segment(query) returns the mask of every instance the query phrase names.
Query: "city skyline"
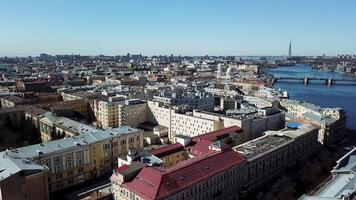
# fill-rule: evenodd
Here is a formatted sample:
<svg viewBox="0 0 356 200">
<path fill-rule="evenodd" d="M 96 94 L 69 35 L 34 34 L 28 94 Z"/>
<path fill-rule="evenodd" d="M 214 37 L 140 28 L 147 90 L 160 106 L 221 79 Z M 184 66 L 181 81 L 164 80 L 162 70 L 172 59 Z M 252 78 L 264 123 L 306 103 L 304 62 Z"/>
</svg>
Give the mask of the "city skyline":
<svg viewBox="0 0 356 200">
<path fill-rule="evenodd" d="M 0 35 L 0 56 L 18 56 L 37 55 L 41 53 L 55 54 L 108 55 L 122 55 L 127 53 L 148 55 L 185 55 L 200 56 L 204 55 L 269 56 L 287 55 L 286 47 L 291 40 L 293 43 L 293 54 L 310 56 L 317 55 L 323 55 L 352 54 L 356 53 L 356 28 L 350 26 L 356 16 L 352 10 L 356 3 L 352 1 L 337 2 L 332 1 L 264 2 L 240 2 L 226 1 L 222 2 L 208 1 L 179 1 L 174 2 L 156 1 L 151 2 L 107 1 L 103 3 L 76 1 L 77 2 L 60 1 L 43 2 L 35 0 L 31 1 L 3 1 L 2 5 L 4 9 L 0 14 L 0 21 L 2 28 Z"/>
</svg>

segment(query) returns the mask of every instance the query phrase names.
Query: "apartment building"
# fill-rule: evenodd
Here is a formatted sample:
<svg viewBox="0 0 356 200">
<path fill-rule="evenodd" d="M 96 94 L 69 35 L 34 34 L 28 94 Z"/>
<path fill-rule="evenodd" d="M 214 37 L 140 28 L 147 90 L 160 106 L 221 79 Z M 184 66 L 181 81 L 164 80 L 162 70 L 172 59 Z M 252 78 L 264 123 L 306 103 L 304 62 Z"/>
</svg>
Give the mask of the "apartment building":
<svg viewBox="0 0 356 200">
<path fill-rule="evenodd" d="M 180 105 L 185 105 L 192 109 L 196 109 L 208 111 L 212 111 L 214 107 L 214 97 L 211 95 L 207 93 L 187 92 L 186 90 L 185 92 L 181 91 L 167 91 L 163 92 L 158 95 L 153 96 L 153 100 L 156 101 L 164 103 L 168 105 L 173 105 L 171 106 Z"/>
<path fill-rule="evenodd" d="M 164 103 L 153 101 L 149 101 L 147 102 L 149 110 L 147 121 L 168 127 L 169 131 L 169 138 L 171 141 L 175 141 L 175 135 L 183 135 L 192 137 L 220 129 L 225 127 L 238 126 L 242 128 L 243 132 L 242 140 L 247 141 L 253 139 L 262 135 L 263 132 L 267 130 L 278 130 L 284 126 L 285 115 L 276 108 L 263 108 L 259 109 L 253 108 L 242 109 L 237 111 L 229 116 L 216 113 L 196 110 L 192 112 L 186 112 L 180 107 L 173 107 L 162 104 Z"/>
<path fill-rule="evenodd" d="M 191 113 L 187 113 L 179 107 L 174 107 L 168 106 L 161 102 L 151 101 L 147 102 L 149 110 L 147 117 L 147 121 L 167 127 L 169 131 L 169 139 L 174 142 L 175 135 L 185 135 L 191 137 L 197 136 L 206 133 L 220 129 L 222 127 L 219 120 L 215 120 L 203 118 L 195 116 Z"/>
<path fill-rule="evenodd" d="M 339 141 L 343 138 L 345 132 L 346 122 L 346 116 L 345 111 L 341 108 L 322 108 L 313 104 L 308 103 L 294 100 L 284 99 L 280 101 L 281 106 L 289 113 L 300 118 L 302 118 L 310 122 L 319 128 L 318 139 L 319 143 L 326 145 L 329 145 Z"/>
<path fill-rule="evenodd" d="M 245 108 L 232 111 L 229 115 L 226 115 L 209 112 L 194 110 L 193 112 L 193 116 L 200 118 L 208 119 L 220 122 L 220 128 L 227 127 L 236 126 L 241 127 L 242 131 L 241 139 L 245 142 L 258 137 L 261 136 L 264 131 L 271 130 L 278 130 L 284 127 L 285 119 L 284 113 L 281 112 L 277 109 L 269 107 L 257 109 L 253 107 L 249 107 Z"/>
<path fill-rule="evenodd" d="M 103 128 L 115 127 L 129 125 L 129 126 L 138 127 L 138 125 L 146 121 L 147 103 L 138 99 L 125 100 L 124 97 L 118 96 L 114 97 L 109 97 L 108 100 L 94 100 L 93 110 L 96 117 L 99 122 Z"/>
<path fill-rule="evenodd" d="M 79 114 L 83 116 L 84 116 L 88 115 L 89 111 L 89 107 L 88 103 L 84 100 L 75 100 L 71 101 L 63 101 L 56 103 L 52 104 L 50 107 L 51 112 L 55 113 L 57 116 L 61 116 L 68 117 L 75 116 L 75 114 Z"/>
<path fill-rule="evenodd" d="M 280 176 L 297 163 L 302 162 L 316 150 L 317 144 L 317 128 L 309 124 L 298 124 L 298 127 L 287 127 L 279 131 L 266 131 L 265 135 L 248 142 L 234 146 L 234 139 L 242 132 L 236 132 L 237 126 L 223 129 L 191 138 L 177 136 L 179 143 L 152 150 L 153 155 L 161 160 L 178 155 L 183 151 L 187 156 L 180 159 L 175 158 L 176 163 L 169 165 L 163 162 L 152 165 L 150 159 L 139 159 L 128 165 L 123 165 L 117 168 L 111 179 L 113 195 L 116 200 L 123 200 L 136 199 L 140 200 L 181 199 L 199 199 L 203 200 L 216 199 L 238 199 L 254 191 Z"/>
<path fill-rule="evenodd" d="M 216 199 L 238 199 L 240 189 L 243 185 L 245 159 L 238 153 L 228 148 L 228 145 L 219 145 L 222 138 L 226 138 L 230 133 L 232 129 L 223 129 L 223 130 L 191 138 L 191 142 L 184 146 L 178 143 L 151 151 L 160 159 L 180 155 L 183 150 L 188 156 L 182 158 L 179 162 L 172 165 L 152 165 L 146 161 L 142 163 L 136 161 L 129 165 L 124 165 L 118 168 L 111 178 L 113 195 L 115 200 L 157 200 L 166 199 L 170 200 L 187 199 L 197 200 Z"/>
<path fill-rule="evenodd" d="M 141 149 L 143 146 L 142 132 L 132 127 L 125 126 L 108 130 L 90 130 L 77 136 L 70 137 L 54 141 L 24 147 L 10 150 L 5 152 L 7 157 L 20 162 L 24 162 L 31 161 L 35 167 L 46 166 L 48 179 L 48 192 L 54 192 L 72 186 L 82 182 L 87 181 L 107 173 L 110 173 L 113 167 L 117 165 L 117 156 L 125 154 L 131 149 Z M 1 156 L 0 161 L 3 159 Z"/>
<path fill-rule="evenodd" d="M 263 136 L 237 146 L 232 148 L 237 152 L 243 156 L 247 160 L 246 165 L 246 172 L 245 177 L 246 183 L 245 185 L 247 194 L 255 191 L 283 174 L 291 167 L 299 162 L 303 161 L 316 151 L 317 145 L 317 129 L 315 126 L 308 124 L 298 124 L 298 128 L 287 128 L 277 131 L 266 131 Z"/>
<path fill-rule="evenodd" d="M 47 185 L 47 169 L 45 166 L 39 165 L 32 161 L 27 159 L 20 159 L 14 158 L 8 155 L 9 151 L 0 152 L 0 199 L 21 200 L 25 199 L 30 200 L 48 200 L 49 198 L 48 190 Z"/>
</svg>

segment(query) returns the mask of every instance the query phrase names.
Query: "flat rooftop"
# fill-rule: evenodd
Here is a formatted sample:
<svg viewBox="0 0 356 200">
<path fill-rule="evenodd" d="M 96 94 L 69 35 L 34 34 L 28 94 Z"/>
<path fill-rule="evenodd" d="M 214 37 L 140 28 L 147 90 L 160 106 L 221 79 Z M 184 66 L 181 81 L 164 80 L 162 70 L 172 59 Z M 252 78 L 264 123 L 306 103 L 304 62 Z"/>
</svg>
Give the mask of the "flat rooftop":
<svg viewBox="0 0 356 200">
<path fill-rule="evenodd" d="M 308 133 L 316 129 L 315 127 L 309 124 L 302 124 L 296 129 L 291 129 L 287 128 L 277 131 L 266 131 L 263 136 L 237 146 L 233 148 L 234 150 L 242 155 L 246 158 L 251 158 L 266 153 L 266 152 L 279 147 L 287 143 L 300 136 Z"/>
</svg>

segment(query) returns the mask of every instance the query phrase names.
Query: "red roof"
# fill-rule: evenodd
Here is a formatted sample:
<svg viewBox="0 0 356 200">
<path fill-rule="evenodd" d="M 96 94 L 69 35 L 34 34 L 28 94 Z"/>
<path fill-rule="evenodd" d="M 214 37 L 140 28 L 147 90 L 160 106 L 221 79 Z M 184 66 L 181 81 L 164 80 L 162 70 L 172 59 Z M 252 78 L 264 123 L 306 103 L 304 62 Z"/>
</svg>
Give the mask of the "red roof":
<svg viewBox="0 0 356 200">
<path fill-rule="evenodd" d="M 117 168 L 116 171 L 117 173 L 121 173 L 125 171 L 125 170 L 129 168 L 129 166 L 125 164 L 123 165 L 122 166 Z"/>
<path fill-rule="evenodd" d="M 227 134 L 239 132 L 241 129 L 241 128 L 237 126 L 234 126 L 226 128 L 211 132 L 198 136 L 194 137 L 193 140 L 193 141 L 206 140 L 213 142 L 214 141 L 218 140 L 218 138 L 222 136 Z"/>
<path fill-rule="evenodd" d="M 197 156 L 206 154 L 215 152 L 214 150 L 210 150 L 209 147 L 212 143 L 211 141 L 205 140 L 199 140 L 201 141 L 197 141 L 196 144 L 195 144 L 189 148 L 189 153 L 195 156 Z"/>
<path fill-rule="evenodd" d="M 173 144 L 166 146 L 155 149 L 153 149 L 152 148 L 151 153 L 154 155 L 158 157 L 162 157 L 166 155 L 167 155 L 184 150 L 184 148 L 180 143 L 176 143 L 174 144 Z"/>
<path fill-rule="evenodd" d="M 195 162 L 188 162 L 184 165 L 180 165 L 176 167 L 168 168 L 145 167 L 140 172 L 133 181 L 122 184 L 131 191 L 148 200 L 159 200 L 164 199 L 191 186 L 219 173 L 224 171 L 245 161 L 245 159 L 238 153 L 232 150 L 227 151 L 218 152 L 214 154 L 206 156 L 196 157 Z"/>
</svg>

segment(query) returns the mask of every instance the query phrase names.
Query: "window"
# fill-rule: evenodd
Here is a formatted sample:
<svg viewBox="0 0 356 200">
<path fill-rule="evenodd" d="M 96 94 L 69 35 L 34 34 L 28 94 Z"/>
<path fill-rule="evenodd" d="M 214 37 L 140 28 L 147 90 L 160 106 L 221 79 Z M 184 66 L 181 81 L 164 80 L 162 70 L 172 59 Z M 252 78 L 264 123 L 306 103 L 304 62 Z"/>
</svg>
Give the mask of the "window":
<svg viewBox="0 0 356 200">
<path fill-rule="evenodd" d="M 66 156 L 65 156 L 67 161 L 70 160 L 72 160 L 72 154 L 66 154 Z"/>
<path fill-rule="evenodd" d="M 72 164 L 73 166 L 72 161 L 67 161 L 66 164 L 66 169 L 68 170 L 72 169 Z"/>
<path fill-rule="evenodd" d="M 82 159 L 78 159 L 77 161 L 77 165 L 80 166 L 84 164 L 83 160 Z"/>
<path fill-rule="evenodd" d="M 61 172 L 62 168 L 62 166 L 60 165 L 56 165 L 55 170 L 56 173 Z"/>
<path fill-rule="evenodd" d="M 55 163 L 60 163 L 61 161 L 61 156 L 56 156 L 55 159 Z"/>
</svg>

